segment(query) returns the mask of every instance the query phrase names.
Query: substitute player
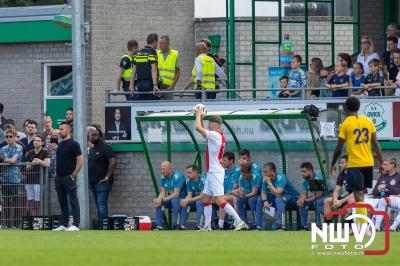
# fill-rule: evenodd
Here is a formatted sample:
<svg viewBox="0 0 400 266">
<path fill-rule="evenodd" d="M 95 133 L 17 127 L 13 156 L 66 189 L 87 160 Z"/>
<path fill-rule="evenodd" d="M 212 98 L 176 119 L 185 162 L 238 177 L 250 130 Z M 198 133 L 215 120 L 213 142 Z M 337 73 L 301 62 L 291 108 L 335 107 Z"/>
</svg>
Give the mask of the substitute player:
<svg viewBox="0 0 400 266">
<path fill-rule="evenodd" d="M 358 114 L 360 103 L 359 99 L 355 97 L 350 97 L 346 100 L 345 107 L 348 116 L 339 127 L 338 143 L 334 153 L 331 167 L 333 176 L 336 174 L 336 162 L 340 155 L 342 150 L 343 145 L 345 143 L 348 157 L 347 181 L 353 192 L 356 203 L 363 203 L 364 199 L 364 189 L 372 187 L 374 161 L 371 146 L 372 143 L 378 158 L 380 170 L 382 166 L 382 154 L 376 135 L 376 130 L 372 121 L 366 117 Z M 367 209 L 363 208 L 357 208 L 356 213 L 367 216 Z"/>
<path fill-rule="evenodd" d="M 206 157 L 207 178 L 202 195 L 203 201 L 205 222 L 203 231 L 211 231 L 212 202 L 211 204 L 212 197 L 214 197 L 214 201 L 219 207 L 223 208 L 226 213 L 234 218 L 236 226 L 234 230 L 238 231 L 247 228 L 247 225 L 242 221 L 237 213 L 229 203 L 225 201 L 224 194 L 224 173 L 225 171 L 221 161 L 224 152 L 225 138 L 221 130 L 222 118 L 217 115 L 210 118 L 208 125 L 208 130 L 204 128 L 202 117 L 204 113 L 204 108 L 196 108 L 196 130 L 207 140 Z"/>
</svg>

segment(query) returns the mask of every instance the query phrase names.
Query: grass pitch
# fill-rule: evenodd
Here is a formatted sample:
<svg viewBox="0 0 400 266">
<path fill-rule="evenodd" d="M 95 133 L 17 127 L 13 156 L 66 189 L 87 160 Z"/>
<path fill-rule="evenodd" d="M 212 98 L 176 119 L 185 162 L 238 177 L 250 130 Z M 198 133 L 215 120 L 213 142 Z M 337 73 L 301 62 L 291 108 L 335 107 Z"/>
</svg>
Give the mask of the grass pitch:
<svg viewBox="0 0 400 266">
<path fill-rule="evenodd" d="M 58 265 L 157 265 L 161 266 L 170 265 L 178 266 L 183 265 L 193 266 L 198 265 L 239 265 L 243 266 L 252 265 L 304 265 L 308 266 L 317 265 L 334 265 L 338 266 L 351 265 L 397 265 L 400 257 L 400 233 L 391 233 L 389 254 L 382 256 L 320 256 L 311 254 L 310 242 L 311 236 L 310 232 L 269 232 L 247 231 L 242 232 L 220 231 L 209 232 L 179 231 L 142 232 L 134 231 L 91 231 L 69 232 L 31 231 L 0 230 L 0 265 Z M 383 239 L 383 234 L 379 233 L 375 244 L 382 247 Z"/>
</svg>

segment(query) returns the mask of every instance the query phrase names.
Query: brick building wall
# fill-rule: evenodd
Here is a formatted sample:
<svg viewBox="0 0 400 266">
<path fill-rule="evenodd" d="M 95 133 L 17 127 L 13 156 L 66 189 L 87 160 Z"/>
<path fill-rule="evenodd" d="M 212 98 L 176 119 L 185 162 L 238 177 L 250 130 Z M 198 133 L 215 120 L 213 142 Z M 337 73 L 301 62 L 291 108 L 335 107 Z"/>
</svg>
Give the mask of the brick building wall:
<svg viewBox="0 0 400 266">
<path fill-rule="evenodd" d="M 267 72 L 269 66 L 279 66 L 279 49 L 278 45 L 256 45 L 256 75 L 257 79 L 256 84 L 256 88 L 268 88 L 268 81 Z M 195 27 L 196 41 L 211 35 L 221 35 L 221 40 L 219 54 L 226 58 L 226 27 L 224 18 L 212 18 L 210 19 L 200 19 L 195 21 Z M 251 24 L 247 23 L 236 23 L 235 30 L 236 62 L 251 62 L 252 58 L 251 35 Z M 256 41 L 278 41 L 279 38 L 277 18 L 268 17 L 260 18 L 256 18 Z M 353 55 L 353 29 L 352 25 L 335 25 L 335 55 L 342 51 Z M 313 18 L 309 22 L 309 42 L 323 42 L 330 41 L 331 31 L 330 22 L 320 18 Z M 290 40 L 294 43 L 295 54 L 300 54 L 305 61 L 305 27 L 301 24 L 284 24 L 281 32 L 290 34 Z M 252 66 L 236 66 L 236 87 L 243 89 L 252 89 Z M 318 57 L 322 59 L 324 65 L 328 66 L 332 64 L 331 59 L 331 50 L 330 46 L 322 45 L 309 45 L 309 58 Z M 242 95 L 247 95 L 250 93 L 242 93 Z"/>
<path fill-rule="evenodd" d="M 370 36 L 373 40 L 375 45 L 375 51 L 381 56 L 386 48 L 385 34 L 384 21 L 384 1 L 370 0 L 362 0 L 360 6 L 360 36 L 366 35 Z"/>
<path fill-rule="evenodd" d="M 43 65 L 46 63 L 71 62 L 71 47 L 63 42 L 56 42 L 52 43 L 33 43 L 11 44 L 0 44 L 0 102 L 4 104 L 4 117 L 15 120 L 17 124 L 18 129 L 22 130 L 22 124 L 25 119 L 30 118 L 35 120 L 41 125 L 42 116 L 44 112 L 44 91 L 43 87 L 44 71 Z"/>
<path fill-rule="evenodd" d="M 133 38 L 139 41 L 140 47 L 144 47 L 146 38 L 149 33 L 156 33 L 160 36 L 166 34 L 170 36 L 171 42 L 171 47 L 179 50 L 182 63 L 182 75 L 177 87 L 182 87 L 190 75 L 194 58 L 193 44 L 194 40 L 194 29 L 193 25 L 194 5 L 194 1 L 180 0 L 165 1 L 161 0 L 145 0 L 139 1 L 117 0 L 91 0 L 87 2 L 90 10 L 87 15 L 90 19 L 91 29 L 91 33 L 90 52 L 87 59 L 87 65 L 90 69 L 91 76 L 91 80 L 87 81 L 91 88 L 91 100 L 88 104 L 89 111 L 92 120 L 104 124 L 104 98 L 105 90 L 115 89 L 116 79 L 116 69 L 119 64 L 121 56 L 126 53 L 126 44 L 128 40 Z"/>
</svg>

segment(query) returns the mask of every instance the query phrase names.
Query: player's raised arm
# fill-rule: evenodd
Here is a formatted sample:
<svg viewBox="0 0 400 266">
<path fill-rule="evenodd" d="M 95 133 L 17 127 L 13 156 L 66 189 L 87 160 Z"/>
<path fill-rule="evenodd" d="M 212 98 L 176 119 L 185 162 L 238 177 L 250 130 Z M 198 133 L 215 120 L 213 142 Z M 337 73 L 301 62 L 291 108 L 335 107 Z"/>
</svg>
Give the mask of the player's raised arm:
<svg viewBox="0 0 400 266">
<path fill-rule="evenodd" d="M 196 111 L 195 115 L 196 117 L 196 121 L 195 126 L 197 131 L 205 138 L 207 138 L 207 131 L 204 127 L 203 123 L 202 116 L 204 112 L 204 109 L 202 108 L 197 108 Z"/>
</svg>

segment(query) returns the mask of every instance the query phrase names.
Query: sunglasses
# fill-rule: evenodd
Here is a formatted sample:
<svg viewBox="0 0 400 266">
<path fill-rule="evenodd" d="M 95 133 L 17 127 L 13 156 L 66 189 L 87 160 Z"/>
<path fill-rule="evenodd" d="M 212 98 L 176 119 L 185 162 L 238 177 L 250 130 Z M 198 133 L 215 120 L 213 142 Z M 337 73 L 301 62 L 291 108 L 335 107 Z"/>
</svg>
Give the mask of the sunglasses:
<svg viewBox="0 0 400 266">
<path fill-rule="evenodd" d="M 10 139 L 15 137 L 11 135 L 6 135 L 7 140 L 9 137 Z"/>
</svg>

